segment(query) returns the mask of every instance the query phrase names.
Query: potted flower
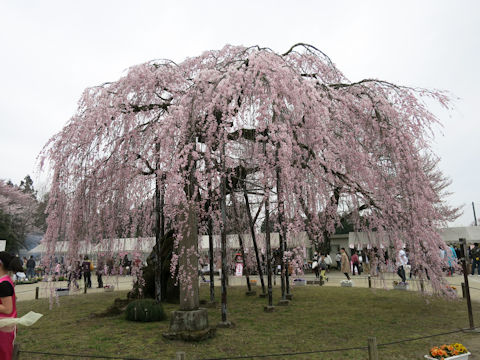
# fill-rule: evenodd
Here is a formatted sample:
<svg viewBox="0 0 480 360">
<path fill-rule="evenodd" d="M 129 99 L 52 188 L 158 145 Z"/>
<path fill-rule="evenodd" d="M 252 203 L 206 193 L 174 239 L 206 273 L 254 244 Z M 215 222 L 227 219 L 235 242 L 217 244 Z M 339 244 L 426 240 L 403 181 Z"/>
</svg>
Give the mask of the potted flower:
<svg viewBox="0 0 480 360">
<path fill-rule="evenodd" d="M 257 284 L 257 280 L 250 280 L 250 285 L 252 286 L 256 286 Z"/>
<path fill-rule="evenodd" d="M 114 290 L 114 285 L 108 284 L 104 286 L 104 291 L 107 292 L 113 292 Z"/>
<path fill-rule="evenodd" d="M 447 345 L 445 344 L 439 347 L 434 347 L 430 349 L 429 355 L 425 355 L 425 359 L 435 360 L 433 359 L 452 360 L 468 360 L 470 353 L 462 344 L 458 343 Z"/>
<path fill-rule="evenodd" d="M 353 285 L 353 284 L 352 280 L 342 280 L 340 283 L 342 287 L 352 287 Z"/>
</svg>

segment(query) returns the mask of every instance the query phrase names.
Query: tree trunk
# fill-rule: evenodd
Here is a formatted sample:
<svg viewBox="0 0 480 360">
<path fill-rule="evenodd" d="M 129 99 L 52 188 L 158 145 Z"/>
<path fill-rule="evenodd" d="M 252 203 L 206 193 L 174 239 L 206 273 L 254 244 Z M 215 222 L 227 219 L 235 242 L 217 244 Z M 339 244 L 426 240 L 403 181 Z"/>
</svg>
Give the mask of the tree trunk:
<svg viewBox="0 0 480 360">
<path fill-rule="evenodd" d="M 249 201 L 245 182 L 243 182 L 243 189 L 246 206 L 249 223 L 250 230 L 256 258 L 257 264 L 257 268 L 262 288 L 262 294 L 266 294 L 265 284 L 264 282 L 262 266 L 257 245 L 254 224 Z"/>
<path fill-rule="evenodd" d="M 198 241 L 197 216 L 193 204 L 188 204 L 186 224 L 183 229 L 182 245 L 184 250 L 179 258 L 179 267 L 184 269 L 186 281 L 182 280 L 180 282 L 180 310 L 185 311 L 195 310 L 199 308 L 199 294 L 198 271 L 198 255 L 197 257 Z M 187 249 L 194 249 L 194 251 L 187 251 Z"/>
</svg>

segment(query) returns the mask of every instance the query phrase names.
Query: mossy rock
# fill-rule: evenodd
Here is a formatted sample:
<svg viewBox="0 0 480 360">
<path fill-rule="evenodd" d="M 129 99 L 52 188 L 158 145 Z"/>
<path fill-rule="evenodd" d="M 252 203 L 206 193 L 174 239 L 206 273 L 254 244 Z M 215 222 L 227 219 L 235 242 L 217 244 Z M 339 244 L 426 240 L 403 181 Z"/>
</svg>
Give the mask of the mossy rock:
<svg viewBox="0 0 480 360">
<path fill-rule="evenodd" d="M 152 299 L 140 299 L 131 302 L 127 305 L 126 312 L 126 319 L 130 321 L 149 322 L 157 321 L 161 321 L 166 319 L 166 315 L 164 311 L 163 306 Z"/>
</svg>

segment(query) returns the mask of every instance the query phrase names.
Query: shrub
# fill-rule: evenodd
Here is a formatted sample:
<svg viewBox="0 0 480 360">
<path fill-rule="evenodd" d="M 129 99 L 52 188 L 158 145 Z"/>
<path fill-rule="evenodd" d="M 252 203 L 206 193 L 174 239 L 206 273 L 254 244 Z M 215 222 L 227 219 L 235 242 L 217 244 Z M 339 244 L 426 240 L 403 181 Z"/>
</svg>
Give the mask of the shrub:
<svg viewBox="0 0 480 360">
<path fill-rule="evenodd" d="M 164 311 L 163 306 L 152 299 L 139 299 L 129 303 L 126 309 L 126 319 L 130 321 L 150 322 L 155 321 L 160 321 L 166 319 L 166 315 Z"/>
</svg>

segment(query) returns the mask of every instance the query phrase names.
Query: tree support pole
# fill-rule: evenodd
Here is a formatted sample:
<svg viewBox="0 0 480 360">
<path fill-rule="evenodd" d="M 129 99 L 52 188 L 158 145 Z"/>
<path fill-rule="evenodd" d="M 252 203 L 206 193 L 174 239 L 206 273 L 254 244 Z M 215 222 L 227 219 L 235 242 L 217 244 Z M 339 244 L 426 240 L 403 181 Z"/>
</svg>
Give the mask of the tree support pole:
<svg viewBox="0 0 480 360">
<path fill-rule="evenodd" d="M 234 194 L 232 190 L 231 196 L 233 207 L 234 215 L 237 227 L 238 234 L 238 238 L 241 251 L 243 266 L 244 271 L 245 273 L 247 285 L 247 295 L 254 295 L 254 292 L 252 292 L 251 287 L 249 276 L 249 272 L 247 267 L 245 254 L 243 238 L 240 233 L 241 229 L 237 207 L 236 199 Z"/>
<path fill-rule="evenodd" d="M 262 265 L 259 254 L 256 238 L 253 219 L 252 215 L 245 182 L 243 182 L 243 189 L 248 218 L 249 222 L 250 230 L 256 258 L 258 272 L 262 288 L 262 294 L 266 294 L 266 292 L 263 274 Z"/>
<path fill-rule="evenodd" d="M 210 291 L 210 301 L 211 303 L 215 303 L 215 299 L 214 278 L 214 250 L 213 245 L 214 247 L 213 240 L 213 226 L 211 217 L 209 217 L 208 222 L 208 230 L 209 252 L 209 263 Z"/>
<path fill-rule="evenodd" d="M 266 248 L 267 272 L 268 282 L 268 306 L 264 307 L 266 312 L 270 312 L 274 309 L 273 305 L 272 278 L 271 255 L 270 231 L 270 222 L 269 217 L 270 209 L 269 194 L 268 189 L 266 193 L 265 206 L 265 218 L 266 232 L 265 236 Z"/>
<path fill-rule="evenodd" d="M 467 307 L 469 319 L 470 330 L 475 330 L 474 321 L 472 307 L 469 288 L 468 276 L 466 263 L 467 261 L 467 256 L 465 244 L 466 244 L 466 239 L 464 238 L 460 238 L 459 241 L 460 241 L 462 258 L 461 257 L 464 276 L 465 292 L 465 293 L 467 301 Z"/>
</svg>

